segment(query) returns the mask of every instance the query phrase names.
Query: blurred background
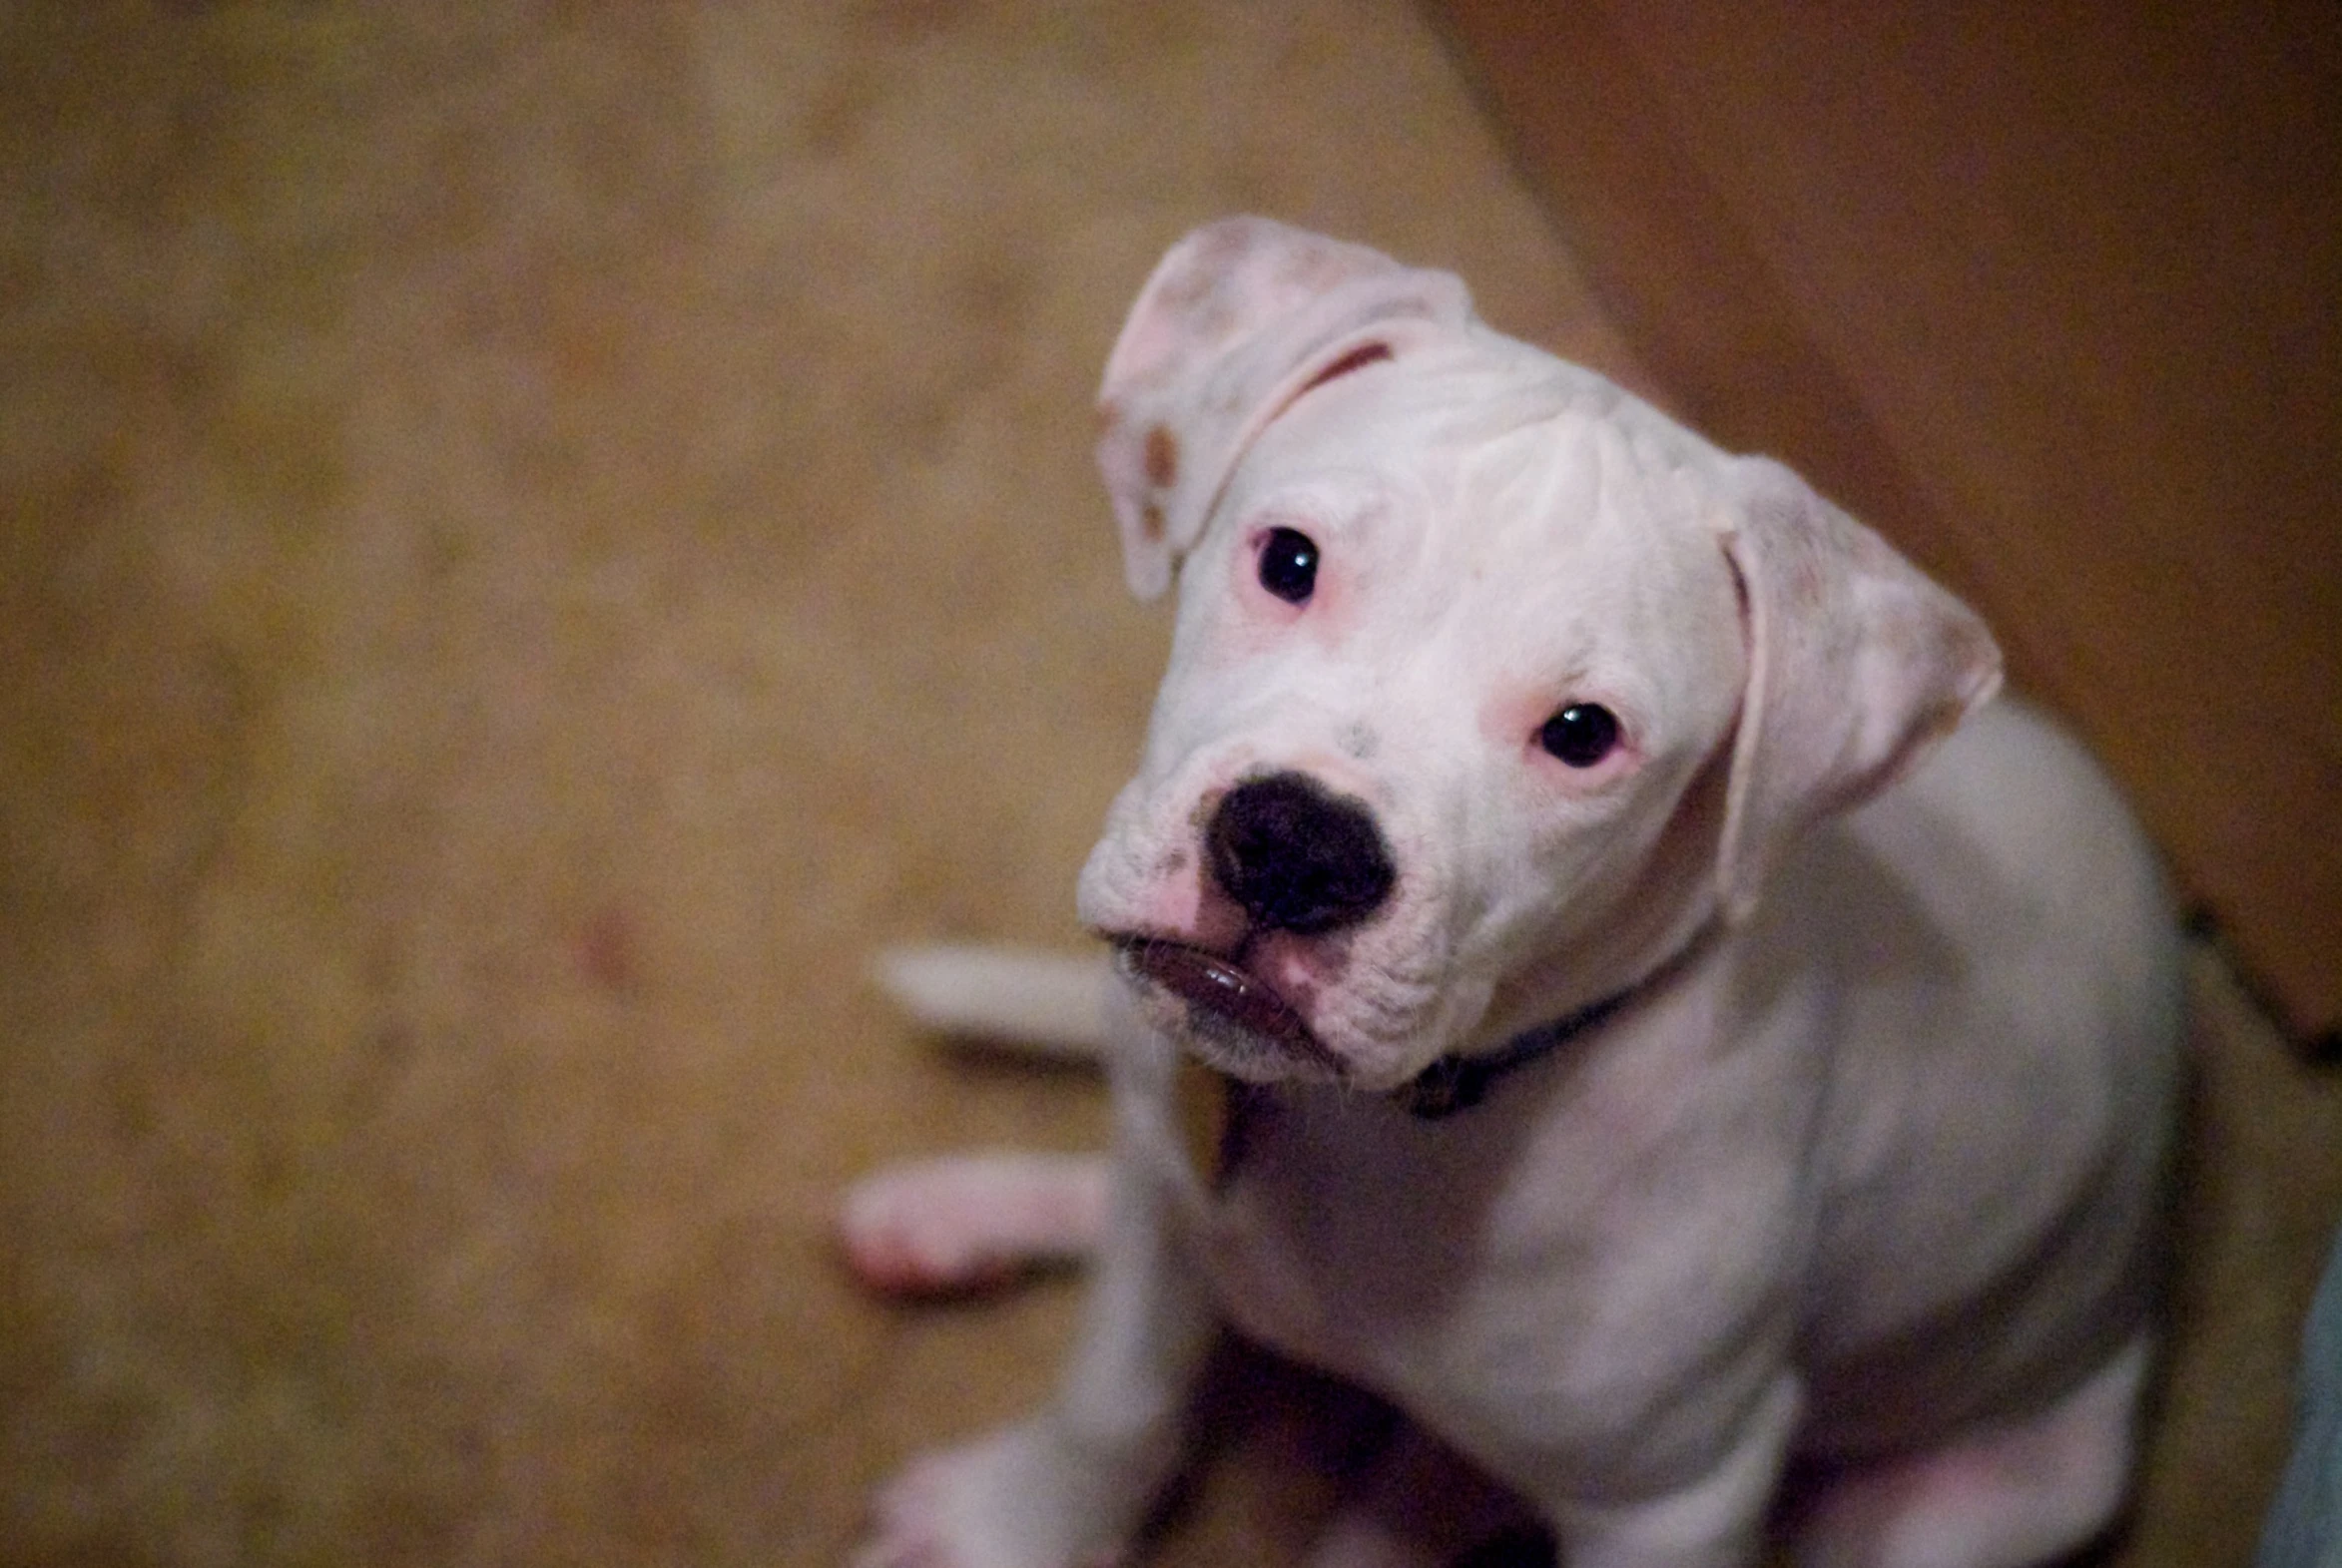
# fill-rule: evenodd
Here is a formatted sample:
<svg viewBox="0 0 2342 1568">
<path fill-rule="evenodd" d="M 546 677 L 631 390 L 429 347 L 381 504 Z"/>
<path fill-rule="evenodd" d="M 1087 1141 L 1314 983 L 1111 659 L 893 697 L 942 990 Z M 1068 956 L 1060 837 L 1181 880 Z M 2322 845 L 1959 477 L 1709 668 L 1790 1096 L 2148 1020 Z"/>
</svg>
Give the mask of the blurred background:
<svg viewBox="0 0 2342 1568">
<path fill-rule="evenodd" d="M 1135 751 L 1167 624 L 1128 600 L 1089 456 L 1091 390 L 1123 310 L 1162 248 L 1205 218 L 1258 210 L 1464 273 L 1485 316 L 1810 470 L 1994 616 L 2027 683 L 2068 711 L 2119 770 L 2226 942 L 2197 954 L 2204 1045 L 2169 1402 L 2125 1564 L 2242 1562 L 2283 1450 L 2298 1315 L 2342 1200 L 2342 1085 L 2300 1049 L 2342 1015 L 2335 318 L 2342 58 L 2331 6 L 2224 19 L 1988 7 L 1859 22 L 1787 5 L 871 0 L 867 3 L 147 3 L 0 4 L 0 1560 L 30 1564 L 837 1563 L 871 1484 L 914 1449 L 1013 1413 L 1046 1389 L 1079 1298 L 1070 1280 L 959 1307 L 900 1309 L 856 1295 L 828 1249 L 826 1209 L 840 1183 L 880 1160 L 962 1144 L 1094 1145 L 1106 1122 L 1092 1081 L 937 1054 L 873 994 L 865 961 L 883 942 L 938 934 L 1073 943 L 1072 876 Z M 1290 1561 L 1327 1499 L 1307 1433 L 1347 1408 L 1303 1378 L 1244 1362 L 1225 1440 L 1163 1548 L 1166 1562 Z"/>
</svg>

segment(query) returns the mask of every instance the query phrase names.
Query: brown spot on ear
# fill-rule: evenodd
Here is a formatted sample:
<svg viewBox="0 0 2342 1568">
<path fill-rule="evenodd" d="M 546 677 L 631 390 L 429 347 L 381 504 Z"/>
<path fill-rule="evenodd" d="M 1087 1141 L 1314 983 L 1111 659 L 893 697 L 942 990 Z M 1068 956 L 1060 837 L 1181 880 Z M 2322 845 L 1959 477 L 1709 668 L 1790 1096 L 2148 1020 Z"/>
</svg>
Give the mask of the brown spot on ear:
<svg viewBox="0 0 2342 1568">
<path fill-rule="evenodd" d="M 1161 544 L 1165 536 L 1165 520 L 1160 504 L 1150 499 L 1143 507 L 1140 522 L 1141 532 L 1146 541 L 1152 544 Z"/>
<path fill-rule="evenodd" d="M 1179 453 L 1177 440 L 1168 427 L 1157 423 L 1148 430 L 1144 443 L 1144 470 L 1148 482 L 1157 489 L 1170 489 L 1177 476 Z"/>
</svg>

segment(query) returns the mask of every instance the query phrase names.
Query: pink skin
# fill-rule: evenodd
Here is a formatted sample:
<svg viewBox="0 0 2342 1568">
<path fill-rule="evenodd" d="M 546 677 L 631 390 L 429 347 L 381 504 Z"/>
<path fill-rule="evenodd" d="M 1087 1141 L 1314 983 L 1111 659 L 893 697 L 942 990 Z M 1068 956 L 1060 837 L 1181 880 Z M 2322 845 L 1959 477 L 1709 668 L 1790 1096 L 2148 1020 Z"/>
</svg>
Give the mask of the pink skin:
<svg viewBox="0 0 2342 1568">
<path fill-rule="evenodd" d="M 1129 929 L 1103 933 L 1107 938 L 1146 937 L 1180 942 L 1223 956 L 1235 956 L 1244 946 L 1249 935 L 1248 922 L 1241 908 L 1211 883 L 1201 868 L 1201 852 L 1192 848 L 1154 882 Z"/>
<path fill-rule="evenodd" d="M 1631 733 L 1623 730 L 1613 752 L 1592 768 L 1571 768 L 1544 752 L 1537 736 L 1541 728 L 1556 712 L 1575 704 L 1599 704 L 1618 714 L 1624 710 L 1620 700 L 1597 691 L 1571 691 L 1556 695 L 1548 685 L 1521 682 L 1502 685 L 1482 706 L 1478 731 L 1491 748 L 1519 748 L 1522 768 L 1554 789 L 1582 793 L 1605 787 L 1642 765 L 1643 757 Z"/>
</svg>

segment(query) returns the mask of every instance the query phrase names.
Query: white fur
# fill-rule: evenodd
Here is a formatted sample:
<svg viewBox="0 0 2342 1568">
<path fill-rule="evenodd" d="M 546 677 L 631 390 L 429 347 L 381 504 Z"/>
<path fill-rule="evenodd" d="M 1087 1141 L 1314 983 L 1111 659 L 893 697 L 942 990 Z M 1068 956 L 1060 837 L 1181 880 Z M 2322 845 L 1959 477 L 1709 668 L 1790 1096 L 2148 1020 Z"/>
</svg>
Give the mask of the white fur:
<svg viewBox="0 0 2342 1568">
<path fill-rule="evenodd" d="M 1104 964 L 1093 957 L 1073 957 L 984 944 L 932 944 L 891 949 L 879 955 L 874 974 L 892 999 L 921 1024 L 937 1032 L 1080 1060 L 1098 1057 L 1105 1043 L 1104 999 L 1109 980 Z"/>
<path fill-rule="evenodd" d="M 1066 1166 L 1022 1187 L 997 1162 L 896 1184 L 849 1210 L 850 1249 L 989 1269 L 1020 1235 L 1099 1248 L 1090 1315 L 1059 1396 L 1021 1427 L 924 1461 L 885 1497 L 865 1564 L 1061 1564 L 1119 1550 L 1170 1472 L 1189 1386 L 1217 1322 L 1372 1388 L 1542 1515 L 1574 1567 L 1752 1563 L 1789 1466 L 1816 1478 L 1792 1521 L 1805 1562 L 2017 1568 L 2085 1541 L 2121 1504 L 2150 1332 L 2152 1268 L 2181 1034 L 2175 932 L 2153 856 L 2095 768 L 2039 714 L 1991 698 L 1999 657 L 1975 617 L 1778 465 L 1726 455 L 1599 379 L 1481 327 L 1456 280 L 1259 220 L 1233 220 L 1182 241 L 1147 285 L 1108 369 L 1101 455 L 1137 589 L 1180 584 L 1177 637 L 1139 772 L 1115 803 L 1079 889 L 1090 926 L 1216 954 L 1308 1026 L 1307 1054 L 1229 1028 L 1153 982 L 1122 988 L 1106 1020 L 1121 1135 L 1110 1171 Z M 1301 773 L 1372 814 L 1398 875 L 1372 916 L 1328 933 L 1261 929 L 1209 870 L 1198 827 L 1239 783 Z M 1627 1001 L 1579 1040 L 1497 1081 L 1481 1106 L 1428 1123 L 1387 1095 L 1443 1055 L 1487 1053 L 1530 1026 L 1615 994 Z M 1254 1082 L 1232 1171 L 1216 1182 L 1183 1154 L 1171 1079 L 1183 1051 Z M 1570 769 L 1535 744 L 1546 714 L 1595 701 L 1618 714 L 1627 744 L 1593 768 Z M 1298 606 L 1263 591 L 1256 554 L 1271 528 L 1299 528 L 1323 547 L 1316 590 Z M 1338 1524 L 1320 1562 L 1429 1560 L 1371 1508 Z M 1086 1182 L 1099 1230 L 1032 1220 Z M 980 1020 L 1014 1013 L 991 994 L 966 1007 Z"/>
</svg>

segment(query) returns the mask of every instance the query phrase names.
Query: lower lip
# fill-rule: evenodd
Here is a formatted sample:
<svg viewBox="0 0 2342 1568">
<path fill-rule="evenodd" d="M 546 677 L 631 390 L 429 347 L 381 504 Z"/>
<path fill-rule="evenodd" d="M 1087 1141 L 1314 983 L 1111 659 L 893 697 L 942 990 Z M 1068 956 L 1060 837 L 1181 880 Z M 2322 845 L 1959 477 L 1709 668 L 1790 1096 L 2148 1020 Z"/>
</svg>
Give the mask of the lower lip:
<svg viewBox="0 0 2342 1568">
<path fill-rule="evenodd" d="M 1297 1010 L 1244 969 L 1202 949 L 1171 941 L 1141 938 L 1121 942 L 1119 951 L 1123 967 L 1221 1020 L 1234 1025 L 1264 1045 L 1294 1059 L 1331 1069 L 1339 1062 L 1315 1036 Z"/>
</svg>

